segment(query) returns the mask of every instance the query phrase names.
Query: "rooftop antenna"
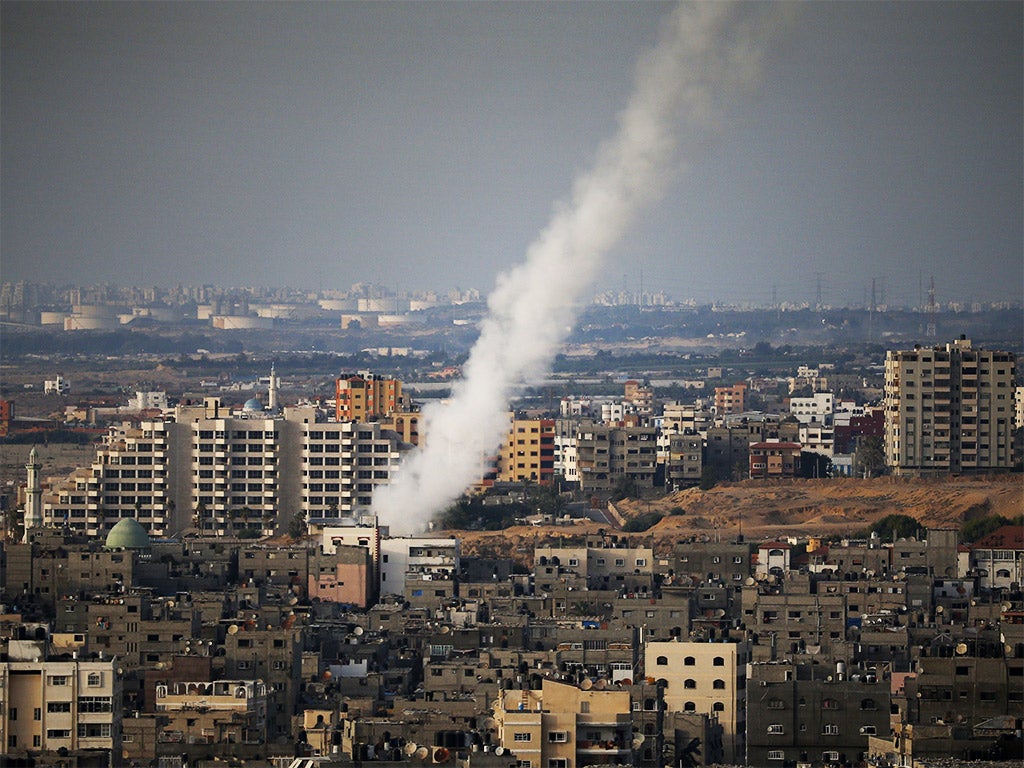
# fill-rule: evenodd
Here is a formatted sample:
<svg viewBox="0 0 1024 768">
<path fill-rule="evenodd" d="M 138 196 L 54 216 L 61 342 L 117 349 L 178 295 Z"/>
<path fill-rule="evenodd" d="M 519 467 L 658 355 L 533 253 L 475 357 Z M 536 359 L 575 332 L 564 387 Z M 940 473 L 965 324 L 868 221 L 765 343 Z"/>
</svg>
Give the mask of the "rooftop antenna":
<svg viewBox="0 0 1024 768">
<path fill-rule="evenodd" d="M 932 276 L 930 282 L 928 294 L 928 322 L 926 328 L 926 337 L 933 338 L 936 336 L 936 332 L 937 306 L 935 294 L 935 285 L 934 276 Z"/>
</svg>

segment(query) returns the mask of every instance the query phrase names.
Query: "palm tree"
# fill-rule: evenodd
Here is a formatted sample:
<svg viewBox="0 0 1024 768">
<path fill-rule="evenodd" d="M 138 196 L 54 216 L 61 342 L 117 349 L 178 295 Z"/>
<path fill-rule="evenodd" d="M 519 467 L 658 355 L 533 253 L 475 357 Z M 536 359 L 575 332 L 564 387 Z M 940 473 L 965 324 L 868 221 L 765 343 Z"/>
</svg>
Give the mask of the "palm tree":
<svg viewBox="0 0 1024 768">
<path fill-rule="evenodd" d="M 876 472 L 879 473 L 886 467 L 883 440 L 877 436 L 864 436 L 859 439 L 857 444 L 856 455 L 858 466 L 863 470 L 865 478 L 873 477 Z"/>
</svg>

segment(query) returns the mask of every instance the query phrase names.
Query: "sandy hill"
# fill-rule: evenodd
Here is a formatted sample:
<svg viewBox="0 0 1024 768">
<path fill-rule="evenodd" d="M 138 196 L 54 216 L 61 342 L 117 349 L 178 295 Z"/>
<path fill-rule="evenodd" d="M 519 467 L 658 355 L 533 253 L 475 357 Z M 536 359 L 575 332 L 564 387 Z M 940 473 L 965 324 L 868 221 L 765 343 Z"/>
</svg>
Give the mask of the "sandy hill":
<svg viewBox="0 0 1024 768">
<path fill-rule="evenodd" d="M 904 514 L 916 518 L 923 527 L 958 527 L 970 520 L 991 515 L 1014 517 L 1024 512 L 1024 476 L 1016 475 L 922 479 L 901 478 L 746 481 L 721 484 L 707 491 L 692 488 L 649 501 L 625 500 L 614 505 L 625 521 L 648 512 L 658 512 L 666 516 L 654 527 L 643 533 L 630 535 L 638 542 L 654 543 L 657 553 L 669 552 L 677 540 L 695 535 L 732 537 L 741 531 L 750 541 L 781 536 L 822 536 L 857 533 L 889 514 Z M 570 526 L 518 527 L 496 532 L 459 532 L 465 554 L 473 554 L 525 558 L 535 544 L 615 527 L 588 522 Z"/>
</svg>

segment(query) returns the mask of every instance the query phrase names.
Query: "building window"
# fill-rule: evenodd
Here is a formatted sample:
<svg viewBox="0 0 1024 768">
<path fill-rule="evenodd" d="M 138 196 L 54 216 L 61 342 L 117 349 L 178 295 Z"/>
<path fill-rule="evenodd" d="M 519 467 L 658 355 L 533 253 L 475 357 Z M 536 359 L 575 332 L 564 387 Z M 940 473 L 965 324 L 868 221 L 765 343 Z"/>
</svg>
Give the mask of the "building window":
<svg viewBox="0 0 1024 768">
<path fill-rule="evenodd" d="M 839 735 L 839 728 L 838 724 L 824 724 L 822 732 L 825 735 Z"/>
<path fill-rule="evenodd" d="M 767 760 L 785 760 L 784 750 L 768 750 L 767 755 Z"/>
<path fill-rule="evenodd" d="M 712 707 L 712 712 L 724 712 L 725 706 L 723 702 L 715 702 Z"/>
<path fill-rule="evenodd" d="M 684 688 L 689 689 L 695 689 L 697 686 L 695 679 L 686 679 L 684 682 Z"/>
<path fill-rule="evenodd" d="M 513 734 L 513 742 L 530 742 L 532 739 L 532 734 L 527 732 L 517 732 Z"/>
<path fill-rule="evenodd" d="M 726 687 L 725 681 L 721 679 L 717 679 L 713 681 L 713 689 L 725 689 Z"/>
<path fill-rule="evenodd" d="M 668 666 L 668 660 L 666 656 L 658 656 L 656 660 L 656 665 L 663 666 Z"/>
<path fill-rule="evenodd" d="M 713 662 L 713 666 L 725 666 L 725 661 L 723 657 L 714 657 Z"/>
<path fill-rule="evenodd" d="M 102 674 L 97 672 L 88 673 L 87 679 L 87 683 L 86 683 L 88 687 L 100 687 L 102 684 Z"/>
<path fill-rule="evenodd" d="M 580 706 L 580 712 L 586 714 L 590 712 L 590 701 L 581 701 Z"/>
<path fill-rule="evenodd" d="M 548 743 L 564 743 L 568 742 L 568 733 L 565 731 L 553 731 L 548 733 Z"/>
<path fill-rule="evenodd" d="M 549 758 L 548 763 L 548 768 L 568 768 L 570 762 L 565 758 Z"/>
<path fill-rule="evenodd" d="M 695 666 L 696 662 L 694 657 L 690 656 L 684 658 L 684 666 Z"/>
<path fill-rule="evenodd" d="M 767 734 L 783 734 L 785 733 L 783 724 L 769 724 L 767 728 Z"/>
</svg>

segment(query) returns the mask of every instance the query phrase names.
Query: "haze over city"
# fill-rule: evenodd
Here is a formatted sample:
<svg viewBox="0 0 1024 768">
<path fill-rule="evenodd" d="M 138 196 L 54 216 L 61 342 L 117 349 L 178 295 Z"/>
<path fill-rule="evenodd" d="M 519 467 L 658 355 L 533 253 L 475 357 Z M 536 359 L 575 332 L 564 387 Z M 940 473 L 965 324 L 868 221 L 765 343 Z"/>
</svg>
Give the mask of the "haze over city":
<svg viewBox="0 0 1024 768">
<path fill-rule="evenodd" d="M 523 259 L 527 249 L 614 129 L 632 88 L 637 59 L 654 44 L 672 4 L 444 3 L 302 4 L 4 3 L 2 22 L 3 279 L 340 287 L 368 279 L 399 289 L 469 287 L 490 291 L 499 273 Z M 772 7 L 779 28 L 765 49 L 761 80 L 724 100 L 712 142 L 703 135 L 683 146 L 687 170 L 612 250 L 596 288 L 660 289 L 681 299 L 743 301 L 814 299 L 834 304 L 862 302 L 873 278 L 885 284 L 891 301 L 914 304 L 933 275 L 941 300 L 1019 300 L 1022 280 L 1022 6 L 1018 3 L 810 3 Z"/>
</svg>

